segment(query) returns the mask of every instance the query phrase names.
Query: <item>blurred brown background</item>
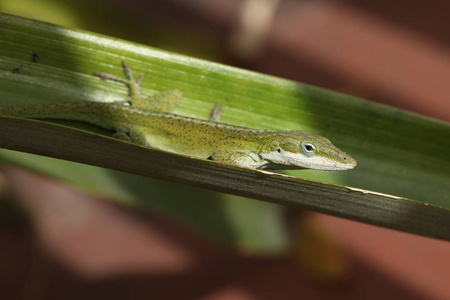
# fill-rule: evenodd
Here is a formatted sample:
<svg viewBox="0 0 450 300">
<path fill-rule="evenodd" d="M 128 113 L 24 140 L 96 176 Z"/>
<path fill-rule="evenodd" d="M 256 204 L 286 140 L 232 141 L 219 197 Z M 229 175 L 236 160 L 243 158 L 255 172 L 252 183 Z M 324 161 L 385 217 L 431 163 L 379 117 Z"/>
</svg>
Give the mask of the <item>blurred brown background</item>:
<svg viewBox="0 0 450 300">
<path fill-rule="evenodd" d="M 0 188 L 4 186 L 30 218 L 30 222 L 5 216 L 0 221 L 0 293 L 2 299 L 224 299 L 450 299 L 450 243 L 416 236 L 317 214 L 308 216 L 308 226 L 330 241 L 342 265 L 332 279 L 317 277 L 305 263 L 296 263 L 288 255 L 276 257 L 254 257 L 211 243 L 171 217 L 135 211 L 91 196 L 19 169 L 3 166 L 0 170 Z M 450 2 L 442 0 L 431 1 L 401 0 L 386 2 L 379 1 L 221 0 L 127 0 L 96 0 L 97 9 L 123 11 L 138 24 L 150 23 L 153 29 L 141 28 L 153 34 L 159 30 L 184 36 L 186 48 L 180 50 L 179 39 L 156 37 L 154 46 L 327 88 L 416 112 L 450 122 L 450 63 L 448 14 L 450 10 Z M 130 39 L 126 32 L 108 32 L 108 24 L 103 24 L 105 34 Z"/>
</svg>

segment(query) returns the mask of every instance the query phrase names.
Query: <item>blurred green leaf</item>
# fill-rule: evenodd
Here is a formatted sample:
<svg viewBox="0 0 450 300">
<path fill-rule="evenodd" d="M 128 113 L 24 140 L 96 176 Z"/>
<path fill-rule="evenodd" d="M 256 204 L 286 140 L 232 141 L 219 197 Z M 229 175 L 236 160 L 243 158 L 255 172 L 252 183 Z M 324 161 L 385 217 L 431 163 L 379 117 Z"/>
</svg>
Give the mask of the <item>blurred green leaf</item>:
<svg viewBox="0 0 450 300">
<path fill-rule="evenodd" d="M 298 129 L 328 137 L 339 147 L 355 157 L 359 164 L 355 170 L 344 172 L 294 171 L 288 173 L 300 177 L 396 195 L 394 197 L 331 185 L 323 184 L 251 170 L 185 158 L 39 122 L 1 117 L 2 134 L 1 142 L 2 147 L 58 157 L 215 190 L 308 209 L 415 233 L 448 239 L 450 196 L 448 187 L 450 163 L 447 155 L 450 144 L 450 125 L 396 109 L 286 80 L 169 53 L 144 46 L 7 15 L 0 16 L 0 105 L 93 101 L 112 101 L 126 97 L 126 88 L 120 84 L 102 81 L 91 74 L 98 70 L 122 76 L 121 60 L 125 59 L 133 68 L 134 72 L 147 74 L 143 86 L 147 94 L 174 88 L 181 89 L 185 95 L 175 113 L 206 119 L 217 101 L 225 107 L 222 120 L 227 123 L 256 128 L 285 129 Z M 86 175 L 86 166 L 65 162 L 44 162 L 8 151 L 1 151 L 2 158 L 71 182 L 86 189 L 134 204 L 176 213 L 217 238 L 242 244 L 240 224 L 262 223 L 258 229 L 248 229 L 248 233 L 260 232 L 260 240 L 269 240 L 260 248 L 281 247 L 286 243 L 282 227 L 282 210 L 274 206 L 257 210 L 248 206 L 261 207 L 257 201 L 242 207 L 243 199 L 227 200 L 211 200 L 214 194 L 206 191 L 199 192 L 198 199 L 185 199 L 187 194 L 146 185 L 147 179 L 132 179 L 120 173 L 96 169 L 92 178 Z M 59 122 L 66 125 L 108 135 L 107 131 L 89 125 L 72 122 Z M 32 53 L 38 53 L 39 62 L 31 62 Z M 240 215 L 240 209 L 250 212 Z M 70 170 L 63 165 L 70 164 Z"/>
</svg>

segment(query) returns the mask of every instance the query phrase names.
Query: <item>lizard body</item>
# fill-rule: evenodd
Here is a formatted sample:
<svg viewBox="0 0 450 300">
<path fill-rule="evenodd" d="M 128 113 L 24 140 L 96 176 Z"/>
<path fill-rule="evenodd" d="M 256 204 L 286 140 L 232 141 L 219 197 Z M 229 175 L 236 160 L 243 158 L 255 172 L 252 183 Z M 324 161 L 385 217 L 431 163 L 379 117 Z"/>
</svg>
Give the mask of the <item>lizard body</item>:
<svg viewBox="0 0 450 300">
<path fill-rule="evenodd" d="M 180 154 L 260 169 L 292 169 L 347 170 L 356 166 L 356 161 L 331 143 L 327 138 L 298 131 L 268 130 L 259 130 L 217 122 L 218 116 L 213 117 L 214 120 L 204 120 L 187 117 L 171 113 L 181 95 L 178 89 L 158 94 L 149 99 L 144 100 L 140 98 L 138 87 L 144 77 L 134 80 L 129 67 L 124 62 L 124 67 L 128 80 L 121 79 L 105 73 L 95 73 L 101 78 L 123 82 L 129 86 L 131 96 L 129 102 L 118 102 L 108 103 L 90 102 L 59 104 L 14 106 L 0 107 L 0 114 L 18 117 L 64 119 L 87 122 L 108 129 L 116 130 L 116 138 L 130 141 L 137 144 Z"/>
</svg>

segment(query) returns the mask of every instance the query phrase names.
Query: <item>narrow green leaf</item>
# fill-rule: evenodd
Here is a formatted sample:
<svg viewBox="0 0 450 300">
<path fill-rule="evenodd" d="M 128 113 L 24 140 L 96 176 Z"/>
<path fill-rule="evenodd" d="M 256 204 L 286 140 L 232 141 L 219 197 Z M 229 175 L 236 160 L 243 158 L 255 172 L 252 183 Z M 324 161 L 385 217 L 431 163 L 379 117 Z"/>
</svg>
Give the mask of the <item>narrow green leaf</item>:
<svg viewBox="0 0 450 300">
<path fill-rule="evenodd" d="M 359 164 L 355 170 L 344 172 L 293 171 L 289 173 L 300 177 L 347 185 L 395 195 L 390 196 L 284 176 L 190 159 L 131 145 L 90 134 L 53 126 L 40 122 L 1 117 L 1 147 L 61 158 L 197 186 L 287 205 L 294 205 L 321 212 L 424 235 L 448 239 L 450 196 L 448 184 L 450 178 L 448 152 L 450 145 L 450 128 L 448 124 L 392 108 L 290 81 L 199 60 L 97 35 L 6 15 L 0 16 L 0 105 L 10 105 L 90 101 L 110 101 L 126 98 L 126 87 L 116 83 L 106 83 L 93 76 L 93 72 L 102 71 L 122 76 L 121 60 L 125 59 L 137 73 L 145 73 L 147 78 L 143 85 L 147 93 L 175 88 L 182 90 L 185 96 L 175 113 L 206 119 L 216 101 L 224 106 L 223 122 L 257 128 L 286 129 L 299 129 L 328 137 L 339 147 L 355 157 Z M 71 126 L 105 134 L 110 133 L 88 125 L 70 122 L 62 122 Z M 38 53 L 39 62 L 31 62 L 32 53 Z"/>
</svg>

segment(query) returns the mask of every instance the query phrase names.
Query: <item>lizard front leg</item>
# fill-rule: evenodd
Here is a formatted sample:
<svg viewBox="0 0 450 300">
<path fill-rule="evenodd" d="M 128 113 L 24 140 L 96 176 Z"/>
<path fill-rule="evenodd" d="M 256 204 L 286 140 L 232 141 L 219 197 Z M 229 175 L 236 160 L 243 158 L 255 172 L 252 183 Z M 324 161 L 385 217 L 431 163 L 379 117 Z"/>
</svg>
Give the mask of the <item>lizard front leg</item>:
<svg viewBox="0 0 450 300">
<path fill-rule="evenodd" d="M 223 106 L 218 103 L 216 103 L 215 106 L 212 111 L 209 120 L 211 120 L 209 121 L 220 122 L 222 111 L 223 110 Z"/>
<path fill-rule="evenodd" d="M 260 158 L 257 154 L 250 152 L 239 151 L 227 150 L 217 150 L 207 159 L 211 160 L 229 164 L 244 166 L 246 167 L 253 168 L 262 169 L 266 164 L 266 162 Z"/>
</svg>

